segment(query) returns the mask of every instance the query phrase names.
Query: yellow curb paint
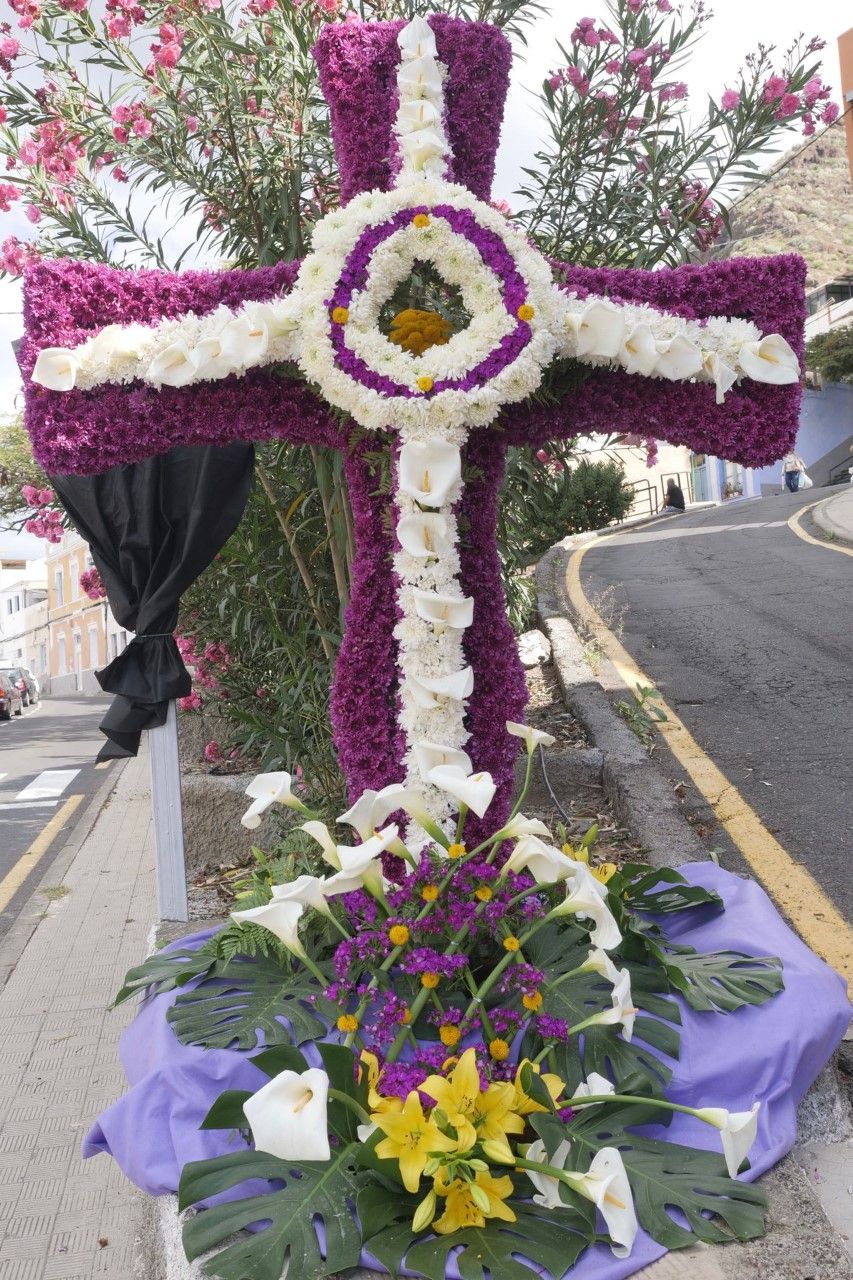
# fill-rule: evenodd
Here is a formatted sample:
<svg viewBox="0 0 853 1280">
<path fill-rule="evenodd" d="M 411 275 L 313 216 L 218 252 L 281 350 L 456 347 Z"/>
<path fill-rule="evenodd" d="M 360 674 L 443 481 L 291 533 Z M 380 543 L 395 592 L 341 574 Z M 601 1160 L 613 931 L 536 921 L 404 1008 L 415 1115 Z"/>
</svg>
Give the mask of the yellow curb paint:
<svg viewBox="0 0 853 1280">
<path fill-rule="evenodd" d="M 84 798 L 81 793 L 69 797 L 49 821 L 30 846 L 7 874 L 0 882 L 0 910 L 4 910 L 14 896 L 48 850 L 58 834 Z"/>
<path fill-rule="evenodd" d="M 800 522 L 805 515 L 823 502 L 829 501 L 833 499 L 823 499 L 815 502 L 795 513 L 788 521 L 788 526 L 801 540 L 816 546 L 844 554 L 848 556 L 853 556 L 853 548 L 822 539 L 816 538 L 803 529 Z"/>
<path fill-rule="evenodd" d="M 654 726 L 707 802 L 759 880 L 793 924 L 802 939 L 844 978 L 853 997 L 853 931 L 808 871 L 783 848 L 733 784 L 699 745 L 677 714 L 658 696 L 655 702 L 666 712 L 667 720 Z M 589 546 L 582 546 L 571 555 L 566 573 L 566 587 L 571 604 L 592 628 L 625 687 L 632 690 L 638 685 L 653 686 L 652 682 L 608 628 L 585 595 L 580 578 L 580 566 Z M 595 541 L 596 547 L 609 540 L 606 536 Z"/>
<path fill-rule="evenodd" d="M 101 770 L 108 768 L 113 762 L 112 760 L 108 759 L 95 764 L 94 768 Z"/>
</svg>

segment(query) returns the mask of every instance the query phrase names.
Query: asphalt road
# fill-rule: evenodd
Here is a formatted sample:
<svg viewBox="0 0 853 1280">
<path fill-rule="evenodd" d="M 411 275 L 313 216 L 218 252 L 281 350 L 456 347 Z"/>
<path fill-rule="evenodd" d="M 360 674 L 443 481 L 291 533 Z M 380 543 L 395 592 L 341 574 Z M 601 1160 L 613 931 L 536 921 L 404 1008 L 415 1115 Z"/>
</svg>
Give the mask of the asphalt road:
<svg viewBox="0 0 853 1280">
<path fill-rule="evenodd" d="M 44 699 L 38 706 L 24 711 L 23 717 L 0 723 L 0 937 L 10 926 L 24 902 L 83 814 L 90 797 L 107 775 L 104 770 L 95 768 L 95 758 L 104 736 L 97 729 L 109 699 L 71 696 Z M 83 797 L 65 821 L 60 820 L 52 840 L 30 876 L 11 895 L 3 890 L 4 881 L 56 815 L 60 815 L 69 796 Z"/>
<path fill-rule="evenodd" d="M 853 557 L 803 541 L 786 525 L 791 515 L 827 493 L 812 489 L 802 494 L 736 502 L 670 519 L 607 540 L 589 549 L 580 568 L 584 591 L 593 604 L 609 586 L 624 614 L 621 642 L 704 748 L 793 858 L 804 864 L 840 911 L 851 917 L 853 894 Z"/>
</svg>

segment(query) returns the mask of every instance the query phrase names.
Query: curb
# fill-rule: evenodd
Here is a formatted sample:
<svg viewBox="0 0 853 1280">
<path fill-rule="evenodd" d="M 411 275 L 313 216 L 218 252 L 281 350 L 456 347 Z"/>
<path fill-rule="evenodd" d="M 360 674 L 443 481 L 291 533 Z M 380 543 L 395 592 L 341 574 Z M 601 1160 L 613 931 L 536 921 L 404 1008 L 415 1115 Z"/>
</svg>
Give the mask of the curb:
<svg viewBox="0 0 853 1280">
<path fill-rule="evenodd" d="M 827 533 L 832 535 L 847 546 L 853 546 L 853 525 L 849 523 L 838 523 L 830 513 L 833 504 L 841 504 L 841 500 L 846 498 L 851 508 L 851 519 L 853 519 L 853 487 L 849 487 L 840 493 L 834 494 L 820 502 L 813 508 L 811 514 L 815 522 Z"/>
<path fill-rule="evenodd" d="M 93 829 L 110 797 L 128 760 L 117 760 L 93 795 L 70 834 L 30 893 L 30 901 L 36 896 L 44 885 L 61 881 Z M 0 991 L 4 987 L 40 922 L 40 915 L 25 916 L 22 911 L 0 942 Z"/>
<path fill-rule="evenodd" d="M 539 618 L 552 647 L 552 655 L 566 706 L 585 728 L 595 747 L 602 752 L 601 778 L 605 793 L 620 821 L 637 835 L 652 866 L 675 867 L 685 862 L 709 860 L 708 852 L 687 821 L 666 780 L 635 735 L 616 712 L 585 657 L 578 636 L 567 615 L 572 612 L 563 586 L 565 563 L 575 548 L 592 540 L 591 535 L 581 535 L 554 546 L 537 565 L 536 576 Z"/>
</svg>

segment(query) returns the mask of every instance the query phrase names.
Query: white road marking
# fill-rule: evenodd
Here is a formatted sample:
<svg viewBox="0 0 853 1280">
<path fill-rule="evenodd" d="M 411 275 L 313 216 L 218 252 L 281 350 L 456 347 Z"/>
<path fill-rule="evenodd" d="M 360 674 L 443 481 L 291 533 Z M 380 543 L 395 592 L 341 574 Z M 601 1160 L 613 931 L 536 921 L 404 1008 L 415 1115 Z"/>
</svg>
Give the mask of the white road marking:
<svg viewBox="0 0 853 1280">
<path fill-rule="evenodd" d="M 5 803 L 0 803 L 0 811 L 13 810 L 28 810 L 37 808 L 42 809 L 46 807 L 56 807 L 59 803 L 58 799 L 44 799 L 19 802 L 14 801 Z"/>
<path fill-rule="evenodd" d="M 52 770 L 44 771 L 16 795 L 15 799 L 19 801 L 33 801 L 60 796 L 79 773 L 79 769 L 71 770 Z"/>
</svg>

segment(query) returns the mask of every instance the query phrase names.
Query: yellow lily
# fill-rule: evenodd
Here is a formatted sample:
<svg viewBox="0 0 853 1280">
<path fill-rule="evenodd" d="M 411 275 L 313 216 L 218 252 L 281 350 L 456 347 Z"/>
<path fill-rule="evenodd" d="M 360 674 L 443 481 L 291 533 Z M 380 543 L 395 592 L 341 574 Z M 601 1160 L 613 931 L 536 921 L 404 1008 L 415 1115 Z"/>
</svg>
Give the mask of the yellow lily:
<svg viewBox="0 0 853 1280">
<path fill-rule="evenodd" d="M 481 1140 L 504 1140 L 508 1134 L 520 1134 L 524 1131 L 525 1123 L 515 1108 L 515 1088 L 509 1083 L 491 1084 L 485 1092 L 481 1092 L 475 1101 L 472 1119 Z"/>
<path fill-rule="evenodd" d="M 555 1105 L 565 1090 L 565 1084 L 558 1075 L 551 1073 L 541 1074 L 540 1064 L 535 1064 L 526 1059 L 519 1064 L 514 1083 L 514 1091 L 515 1095 L 513 1109 L 518 1115 L 523 1116 L 538 1112 L 544 1112 L 547 1108 L 542 1104 L 537 1102 L 524 1091 L 521 1082 L 521 1075 L 525 1066 L 529 1066 L 535 1074 L 540 1075 Z"/>
<path fill-rule="evenodd" d="M 387 1114 L 401 1112 L 403 1104 L 398 1096 L 384 1096 L 378 1090 L 380 1075 L 380 1069 L 377 1057 L 371 1053 L 363 1050 L 360 1060 L 367 1072 L 368 1092 L 368 1107 L 371 1113 Z"/>
<path fill-rule="evenodd" d="M 480 1078 L 476 1063 L 475 1049 L 469 1048 L 459 1059 L 449 1076 L 431 1075 L 421 1085 L 419 1090 L 434 1099 L 437 1105 L 450 1117 L 458 1113 L 471 1118 L 481 1092 Z"/>
<path fill-rule="evenodd" d="M 373 1113 L 370 1118 L 386 1136 L 376 1147 L 377 1157 L 398 1160 L 403 1183 L 407 1190 L 413 1193 L 417 1192 L 424 1168 L 434 1154 L 457 1150 L 457 1142 L 440 1131 L 434 1122 L 426 1117 L 417 1091 L 411 1091 L 399 1113 Z"/>
<path fill-rule="evenodd" d="M 484 1228 L 487 1218 L 497 1218 L 509 1222 L 516 1221 L 516 1215 L 504 1201 L 513 1191 L 512 1179 L 508 1176 L 497 1178 L 486 1172 L 477 1172 L 474 1183 L 458 1178 L 448 1179 L 446 1170 L 440 1169 L 436 1176 L 434 1185 L 436 1194 L 446 1199 L 444 1214 L 432 1224 L 432 1229 L 440 1234 L 449 1234 L 470 1227 Z"/>
</svg>

